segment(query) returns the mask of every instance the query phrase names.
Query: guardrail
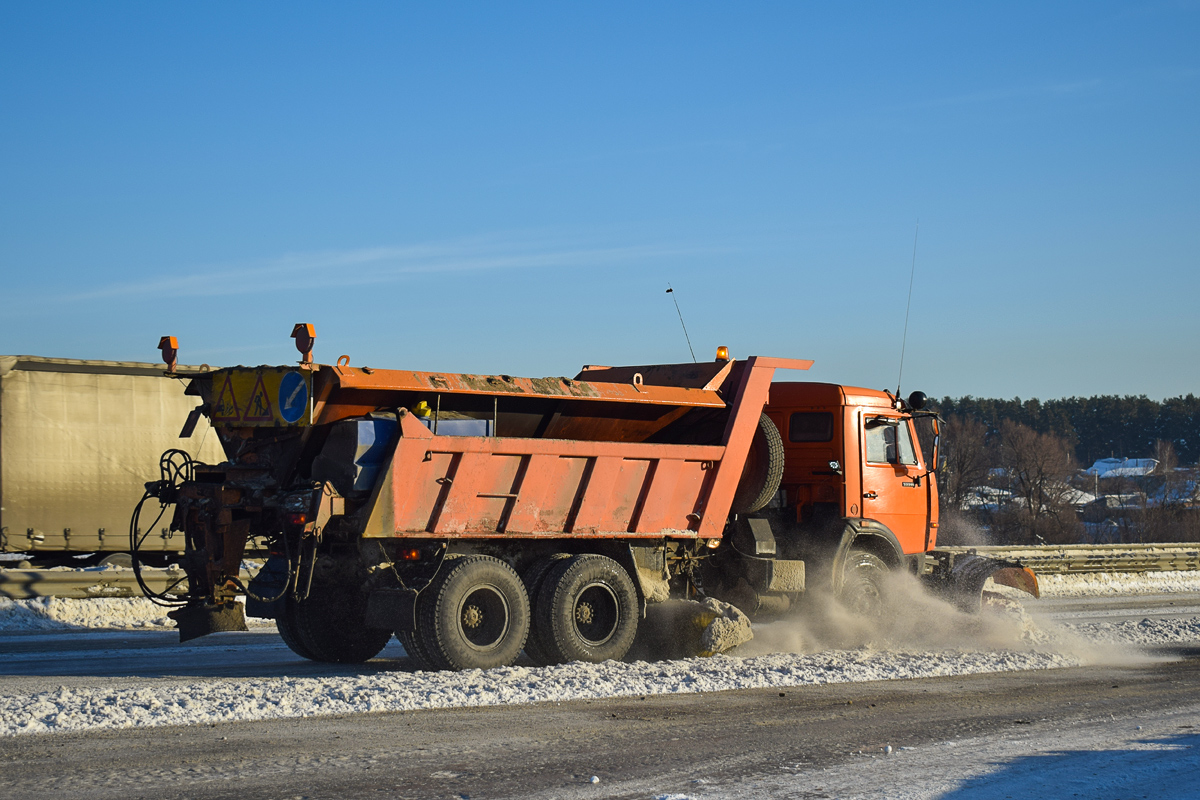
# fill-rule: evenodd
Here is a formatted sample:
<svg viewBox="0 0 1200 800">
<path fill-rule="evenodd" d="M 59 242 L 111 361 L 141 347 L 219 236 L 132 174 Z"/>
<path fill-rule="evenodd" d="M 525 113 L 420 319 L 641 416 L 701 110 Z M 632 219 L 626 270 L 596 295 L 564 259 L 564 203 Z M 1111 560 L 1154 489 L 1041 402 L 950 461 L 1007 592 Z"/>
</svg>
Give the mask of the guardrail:
<svg viewBox="0 0 1200 800">
<path fill-rule="evenodd" d="M 143 596 L 132 569 L 117 567 L 94 567 L 81 569 L 57 568 L 29 569 L 0 569 L 0 597 L 16 600 L 44 597 L 77 598 L 126 598 Z M 184 571 L 177 567 L 165 568 L 145 568 L 141 570 L 143 579 L 153 591 L 162 592 L 176 585 L 182 590 L 186 590 L 187 583 Z M 244 584 L 248 582 L 254 573 L 243 569 L 240 576 Z"/>
<path fill-rule="evenodd" d="M 1142 544 L 1103 545 L 940 547 L 941 551 L 974 552 L 991 557 L 1021 561 L 1036 573 L 1053 574 L 1108 572 L 1142 572 L 1200 570 L 1200 545 Z M 0 569 L 0 598 L 27 599 L 42 597 L 87 598 L 113 598 L 140 597 L 141 593 L 131 568 L 94 567 L 82 569 Z M 177 568 L 143 568 L 143 577 L 152 589 L 160 592 L 185 579 L 183 571 Z M 242 570 L 242 581 L 248 583 L 253 573 Z"/>
<path fill-rule="evenodd" d="M 1200 545 L 1180 544 L 1116 544 L 1112 545 L 1073 545 L 1018 547 L 1014 546 L 938 547 L 939 551 L 974 552 L 987 556 L 1020 561 L 1037 573 L 1054 574 L 1105 572 L 1142 572 L 1200 570 Z"/>
</svg>

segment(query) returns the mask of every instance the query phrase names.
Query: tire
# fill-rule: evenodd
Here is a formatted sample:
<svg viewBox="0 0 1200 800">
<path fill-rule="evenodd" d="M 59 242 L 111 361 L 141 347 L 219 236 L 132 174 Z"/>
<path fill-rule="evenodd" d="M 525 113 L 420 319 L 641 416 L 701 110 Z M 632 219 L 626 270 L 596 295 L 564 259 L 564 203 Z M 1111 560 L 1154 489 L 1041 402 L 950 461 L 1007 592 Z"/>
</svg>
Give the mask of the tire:
<svg viewBox="0 0 1200 800">
<path fill-rule="evenodd" d="M 428 595 L 418 605 L 419 635 L 426 655 L 435 666 L 445 669 L 485 669 L 509 665 L 515 661 L 525 645 L 530 626 L 530 606 L 525 588 L 516 572 L 501 560 L 490 556 L 472 555 L 458 558 L 444 564 L 444 570 L 424 593 Z"/>
<path fill-rule="evenodd" d="M 847 556 L 842 575 L 842 582 L 838 594 L 838 599 L 846 609 L 857 615 L 872 619 L 884 619 L 888 609 L 886 581 L 890 571 L 886 563 L 876 555 L 865 550 L 851 549 Z"/>
<path fill-rule="evenodd" d="M 285 644 L 295 653 L 303 658 L 310 660 L 318 660 L 314 654 L 302 641 L 293 616 L 285 608 L 276 617 L 277 630 Z"/>
<path fill-rule="evenodd" d="M 584 554 L 556 564 L 546 577 L 537 601 L 538 625 L 540 643 L 553 663 L 578 661 L 595 663 L 611 659 L 618 660 L 625 656 L 634 640 L 638 625 L 638 597 L 632 580 L 627 571 L 614 560 L 600 555 Z"/>
<path fill-rule="evenodd" d="M 368 627 L 365 623 L 367 597 L 365 593 L 327 588 L 314 589 L 307 599 L 300 602 L 289 596 L 283 608 L 283 617 L 279 621 L 280 633 L 286 644 L 296 653 L 311 660 L 335 663 L 362 663 L 374 657 L 386 646 L 392 635 L 391 630 Z"/>
<path fill-rule="evenodd" d="M 538 612 L 538 600 L 541 589 L 549 572 L 562 561 L 570 558 L 570 554 L 555 554 L 536 561 L 522 572 L 522 577 L 531 605 L 531 626 L 524 650 L 528 657 L 540 666 L 547 666 L 555 662 L 550 653 L 541 643 L 542 635 Z"/>
<path fill-rule="evenodd" d="M 436 664 L 425 649 L 421 637 L 414 632 L 402 632 L 398 631 L 395 636 L 404 648 L 408 656 L 418 670 L 432 671 L 445 668 Z"/>
<path fill-rule="evenodd" d="M 768 504 L 778 491 L 782 480 L 784 465 L 784 448 L 782 438 L 776 426 L 766 414 L 761 414 L 731 507 L 735 514 L 748 514 L 760 510 Z"/>
</svg>

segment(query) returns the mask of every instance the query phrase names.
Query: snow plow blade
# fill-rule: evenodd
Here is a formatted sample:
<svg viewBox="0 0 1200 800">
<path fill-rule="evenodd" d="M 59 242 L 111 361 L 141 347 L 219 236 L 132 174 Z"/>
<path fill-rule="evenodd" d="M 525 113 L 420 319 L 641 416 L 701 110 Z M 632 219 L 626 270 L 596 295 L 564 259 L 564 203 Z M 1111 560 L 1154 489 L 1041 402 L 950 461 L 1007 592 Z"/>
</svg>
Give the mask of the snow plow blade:
<svg viewBox="0 0 1200 800">
<path fill-rule="evenodd" d="M 932 590 L 967 613 L 978 613 L 982 607 L 984 586 L 989 578 L 995 583 L 1018 589 L 1036 597 L 1040 597 L 1037 579 L 1033 572 L 1018 561 L 994 559 L 972 553 L 951 553 L 935 551 L 929 555 L 936 559 L 933 571 L 926 577 L 926 581 Z"/>
<path fill-rule="evenodd" d="M 994 572 L 991 577 L 994 583 L 1018 589 L 1032 595 L 1036 598 L 1040 598 L 1040 591 L 1036 575 L 1027 567 L 1003 567 Z"/>
</svg>

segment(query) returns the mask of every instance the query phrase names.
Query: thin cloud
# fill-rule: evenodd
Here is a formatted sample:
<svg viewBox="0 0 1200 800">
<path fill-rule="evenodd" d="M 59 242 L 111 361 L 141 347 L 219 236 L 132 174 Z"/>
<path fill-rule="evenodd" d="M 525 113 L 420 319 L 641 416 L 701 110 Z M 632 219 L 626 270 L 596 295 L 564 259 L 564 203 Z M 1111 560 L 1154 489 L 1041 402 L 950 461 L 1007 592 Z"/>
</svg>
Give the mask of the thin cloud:
<svg viewBox="0 0 1200 800">
<path fill-rule="evenodd" d="M 391 283 L 418 274 L 531 269 L 554 267 L 568 268 L 610 266 L 700 252 L 700 248 L 655 244 L 624 246 L 571 246 L 565 242 L 472 241 L 457 243 L 439 243 L 292 254 L 254 263 L 194 269 L 166 278 L 107 285 L 54 298 L 68 302 L 139 297 L 207 297 L 237 295 L 249 292 L 299 290 Z"/>
</svg>

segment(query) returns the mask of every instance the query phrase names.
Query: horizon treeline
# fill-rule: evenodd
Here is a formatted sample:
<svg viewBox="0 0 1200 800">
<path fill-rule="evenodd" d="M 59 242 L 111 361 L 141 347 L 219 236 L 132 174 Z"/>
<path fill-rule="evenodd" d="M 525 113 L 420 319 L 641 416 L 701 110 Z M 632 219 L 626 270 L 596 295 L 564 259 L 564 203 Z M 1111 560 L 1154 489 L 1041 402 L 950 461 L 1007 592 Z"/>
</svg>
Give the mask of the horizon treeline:
<svg viewBox="0 0 1200 800">
<path fill-rule="evenodd" d="M 967 396 L 959 398 L 945 397 L 930 404 L 944 417 L 951 415 L 975 419 L 988 426 L 990 432 L 998 432 L 1005 420 L 1023 424 L 1040 433 L 1054 434 L 1067 440 L 1080 468 L 1087 468 L 1097 459 L 1113 457 L 1136 458 L 1155 458 L 1159 442 L 1170 442 L 1181 465 L 1194 467 L 1200 459 L 1200 398 L 1190 394 L 1158 401 L 1142 396 L 1105 395 L 1047 400 L 1013 398 L 1009 400 Z"/>
</svg>

